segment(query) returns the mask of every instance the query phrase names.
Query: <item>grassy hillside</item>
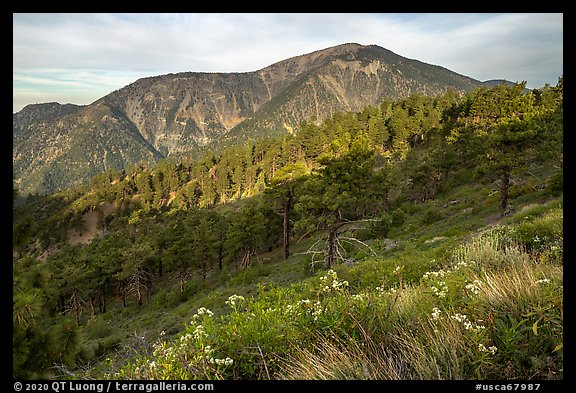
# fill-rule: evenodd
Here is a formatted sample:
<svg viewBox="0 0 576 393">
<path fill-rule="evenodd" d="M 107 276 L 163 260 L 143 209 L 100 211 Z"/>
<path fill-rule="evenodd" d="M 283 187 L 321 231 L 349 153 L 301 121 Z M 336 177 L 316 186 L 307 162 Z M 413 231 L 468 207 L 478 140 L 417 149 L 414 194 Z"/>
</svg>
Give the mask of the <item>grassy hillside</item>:
<svg viewBox="0 0 576 393">
<path fill-rule="evenodd" d="M 526 93 L 519 86 L 501 86 L 458 97 L 450 92 L 438 97 L 414 96 L 357 113 L 340 113 L 321 125 L 303 124 L 295 136 L 252 142 L 195 160 L 187 160 L 106 173 L 94 178 L 89 187 L 71 189 L 49 196 L 31 196 L 13 209 L 13 372 L 14 378 L 181 379 L 563 379 L 563 253 L 562 86 Z"/>
<path fill-rule="evenodd" d="M 392 238 L 367 240 L 378 256 L 359 256 L 359 262 L 310 272 L 310 259 L 306 252 L 316 237 L 300 242 L 288 260 L 283 260 L 281 249 L 258 256 L 258 261 L 245 270 L 210 275 L 205 282 L 194 280 L 187 285 L 185 295 L 168 287 L 159 290 L 143 307 L 130 306 L 121 311 L 122 318 L 96 317 L 86 324 L 82 333 L 93 339 L 96 346 L 116 341 L 118 352 L 75 377 L 134 379 L 190 378 L 328 379 L 563 379 L 563 244 L 562 239 L 563 199 L 534 193 L 526 196 L 513 215 L 497 221 L 488 207 L 473 215 L 465 204 L 440 207 L 457 196 L 487 195 L 487 189 L 466 188 L 447 193 L 444 197 L 413 212 Z M 430 212 L 439 209 L 448 217 L 424 224 Z M 229 359 L 234 362 L 212 363 L 210 359 Z M 490 205 L 488 195 L 475 201 Z"/>
</svg>

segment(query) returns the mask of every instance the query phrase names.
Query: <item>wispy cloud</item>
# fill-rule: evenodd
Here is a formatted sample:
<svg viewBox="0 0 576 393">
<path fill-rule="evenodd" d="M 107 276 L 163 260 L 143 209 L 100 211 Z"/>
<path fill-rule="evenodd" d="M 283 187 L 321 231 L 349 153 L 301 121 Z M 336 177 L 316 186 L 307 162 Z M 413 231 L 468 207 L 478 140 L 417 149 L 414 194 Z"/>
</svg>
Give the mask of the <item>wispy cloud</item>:
<svg viewBox="0 0 576 393">
<path fill-rule="evenodd" d="M 139 78 L 149 76 L 146 72 L 119 72 L 103 70 L 43 69 L 26 70 L 13 69 L 13 106 L 16 111 L 29 104 L 48 102 L 53 102 L 83 104 L 88 104 L 105 95 L 121 87 L 129 84 Z"/>
<path fill-rule="evenodd" d="M 76 94 L 62 101 L 86 104 L 141 77 L 185 71 L 212 72 L 237 72 L 254 71 L 283 59 L 347 42 L 379 45 L 403 56 L 438 65 L 477 79 L 505 78 L 514 81 L 527 80 L 529 87 L 539 87 L 546 83 L 554 84 L 563 72 L 563 14 L 330 14 L 13 14 L 14 111 L 18 110 L 27 102 L 39 102 L 52 94 L 52 101 L 61 101 L 67 91 Z M 35 85 L 38 90 L 37 98 L 33 100 Z"/>
</svg>

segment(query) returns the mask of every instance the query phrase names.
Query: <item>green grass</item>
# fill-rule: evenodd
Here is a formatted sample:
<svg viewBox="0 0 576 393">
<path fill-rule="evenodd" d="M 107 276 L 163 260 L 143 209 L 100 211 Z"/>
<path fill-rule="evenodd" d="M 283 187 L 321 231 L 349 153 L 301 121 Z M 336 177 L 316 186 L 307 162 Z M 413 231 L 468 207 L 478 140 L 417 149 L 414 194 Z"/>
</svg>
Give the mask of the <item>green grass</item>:
<svg viewBox="0 0 576 393">
<path fill-rule="evenodd" d="M 559 379 L 563 377 L 562 229 L 563 217 L 562 198 L 535 192 L 510 200 L 515 208 L 510 216 L 501 217 L 490 185 L 458 186 L 439 194 L 435 200 L 417 204 L 406 202 L 398 206 L 405 212 L 404 222 L 388 231 L 389 239 L 375 238 L 365 240 L 379 255 L 375 256 L 353 250 L 351 255 L 362 256 L 354 263 L 333 266 L 334 279 L 318 264 L 314 275 L 310 271 L 310 256 L 305 253 L 324 233 L 320 232 L 292 244 L 290 257 L 284 261 L 282 248 L 258 255 L 246 270 L 213 270 L 204 280 L 192 279 L 181 294 L 175 279 L 167 276 L 157 283 L 148 303 L 138 308 L 131 300 L 125 309 L 117 302 L 110 305 L 109 310 L 81 328 L 89 344 L 84 347 L 85 357 L 94 365 L 85 373 L 77 373 L 78 377 L 102 378 L 311 379 Z M 233 308 L 227 303 L 234 294 L 246 298 L 240 306 Z M 213 316 L 192 321 L 202 307 L 212 310 Z M 332 289 L 334 283 L 348 283 L 324 293 L 325 283 Z M 202 324 L 206 336 L 198 335 L 197 324 Z M 154 353 L 154 345 L 159 348 L 170 356 Z M 225 364 L 225 358 L 233 359 L 232 364 Z M 437 319 L 431 315 L 439 309 Z"/>
<path fill-rule="evenodd" d="M 404 250 L 390 260 L 368 259 L 349 267 L 342 265 L 333 271 L 321 271 L 317 275 L 287 286 L 261 285 L 250 295 L 232 306 L 227 299 L 221 303 L 227 311 L 192 318 L 181 336 L 172 340 L 163 340 L 156 344 L 164 350 L 146 357 L 141 357 L 113 370 L 117 373 L 109 376 L 123 378 L 184 378 L 375 379 L 507 379 L 562 378 L 563 365 L 562 265 L 541 258 L 542 254 L 529 254 L 521 244 L 501 239 L 498 231 L 489 230 L 445 253 L 441 261 L 431 260 L 432 251 L 422 251 L 418 257 L 413 249 Z M 227 291 L 203 298 L 203 306 L 209 308 L 210 300 L 222 299 L 233 291 Z M 216 364 L 209 362 L 212 358 L 233 360 L 230 364 Z M 428 261 L 427 272 L 409 270 Z M 185 353 L 188 359 L 185 368 L 180 359 Z M 446 287 L 444 295 L 433 289 Z M 408 265 L 408 256 L 419 259 Z M 167 358 L 163 353 L 178 354 Z"/>
</svg>

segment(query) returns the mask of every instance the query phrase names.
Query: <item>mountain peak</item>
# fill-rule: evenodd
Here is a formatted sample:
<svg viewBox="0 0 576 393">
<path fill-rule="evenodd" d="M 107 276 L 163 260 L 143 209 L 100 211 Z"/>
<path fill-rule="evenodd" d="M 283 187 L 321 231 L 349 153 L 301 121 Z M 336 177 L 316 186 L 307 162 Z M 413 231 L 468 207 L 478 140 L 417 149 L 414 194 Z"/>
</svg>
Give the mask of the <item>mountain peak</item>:
<svg viewBox="0 0 576 393">
<path fill-rule="evenodd" d="M 370 47 L 354 43 L 346 43 L 331 47 L 314 51 L 306 54 L 298 55 L 276 63 L 266 68 L 277 66 L 288 63 L 307 63 L 308 66 L 316 66 L 323 63 L 324 61 L 346 54 L 356 53 L 361 49 Z"/>
<path fill-rule="evenodd" d="M 317 52 L 323 52 L 335 54 L 354 52 L 361 48 L 363 48 L 367 47 L 367 46 L 356 43 L 344 43 L 316 51 Z"/>
<path fill-rule="evenodd" d="M 205 147 L 218 148 L 245 140 L 296 132 L 302 120 L 321 122 L 339 111 L 360 111 L 368 105 L 379 105 L 384 99 L 393 100 L 407 97 L 413 93 L 428 95 L 443 93 L 449 87 L 463 92 L 477 86 L 480 82 L 440 67 L 405 58 L 379 46 L 345 43 L 280 61 L 257 71 L 241 73 L 210 73 L 188 72 L 142 78 L 86 106 L 63 105 L 52 103 L 27 107 L 13 116 L 13 158 L 14 178 L 19 181 L 21 192 L 50 192 L 86 180 L 103 169 L 120 168 L 139 162 L 152 163 L 160 157 L 199 154 Z"/>
</svg>

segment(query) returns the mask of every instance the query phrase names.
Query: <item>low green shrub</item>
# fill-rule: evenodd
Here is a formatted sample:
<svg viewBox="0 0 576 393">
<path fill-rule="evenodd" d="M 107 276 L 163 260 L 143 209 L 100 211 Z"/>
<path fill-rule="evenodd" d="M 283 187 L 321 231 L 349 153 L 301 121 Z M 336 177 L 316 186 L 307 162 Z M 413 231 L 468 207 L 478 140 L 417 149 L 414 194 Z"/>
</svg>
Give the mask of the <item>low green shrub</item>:
<svg viewBox="0 0 576 393">
<path fill-rule="evenodd" d="M 160 310 L 168 308 L 172 308 L 179 304 L 179 303 L 183 301 L 183 297 L 179 290 L 174 288 L 162 288 L 155 295 L 153 304 L 155 308 Z"/>
<path fill-rule="evenodd" d="M 96 318 L 89 321 L 86 326 L 85 331 L 87 336 L 94 339 L 104 338 L 110 335 L 112 331 L 109 321 L 106 321 L 101 318 Z"/>
<path fill-rule="evenodd" d="M 440 210 L 436 208 L 432 207 L 431 208 L 427 210 L 423 216 L 420 221 L 421 224 L 428 225 L 433 224 L 437 222 L 443 220 L 444 216 Z"/>
<path fill-rule="evenodd" d="M 542 216 L 531 220 L 527 220 L 519 224 L 515 229 L 515 235 L 516 239 L 522 242 L 530 250 L 540 251 L 546 248 L 550 245 L 557 245 L 563 241 L 563 211 L 556 209 Z"/>
<path fill-rule="evenodd" d="M 552 195 L 557 196 L 562 194 L 563 192 L 563 174 L 562 170 L 551 177 L 548 182 L 547 187 L 547 191 Z"/>
</svg>

